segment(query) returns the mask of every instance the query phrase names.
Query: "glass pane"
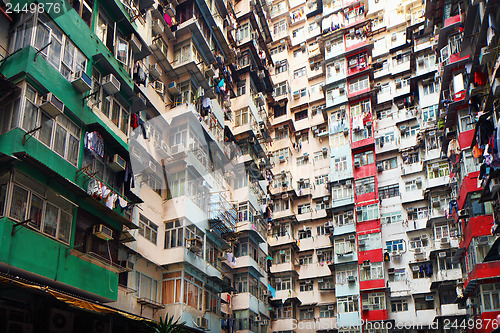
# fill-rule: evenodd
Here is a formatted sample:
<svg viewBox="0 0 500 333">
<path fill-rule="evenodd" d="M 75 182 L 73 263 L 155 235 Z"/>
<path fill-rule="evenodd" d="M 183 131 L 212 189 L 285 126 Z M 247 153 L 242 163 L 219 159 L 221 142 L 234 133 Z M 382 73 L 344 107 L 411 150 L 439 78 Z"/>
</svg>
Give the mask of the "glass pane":
<svg viewBox="0 0 500 333">
<path fill-rule="evenodd" d="M 57 125 L 55 134 L 54 145 L 54 151 L 64 157 L 65 156 L 66 140 L 67 132 L 62 126 L 58 125 Z"/>
<path fill-rule="evenodd" d="M 73 67 L 73 63 L 75 50 L 75 46 L 73 45 L 69 39 L 66 39 L 64 53 L 63 60 L 64 64 L 70 68 L 71 70 Z"/>
<path fill-rule="evenodd" d="M 6 199 L 7 184 L 0 184 L 0 216 L 2 216 L 4 215 L 4 211 Z"/>
<path fill-rule="evenodd" d="M 111 118 L 112 122 L 118 127 L 119 126 L 120 116 L 120 106 L 115 100 L 113 103 L 113 108 Z"/>
<path fill-rule="evenodd" d="M 35 228 L 39 230 L 40 230 L 42 221 L 43 207 L 43 200 L 39 197 L 35 195 L 32 195 L 31 202 L 30 210 L 30 214 L 31 222 L 29 222 L 30 225 Z"/>
<path fill-rule="evenodd" d="M 69 243 L 71 234 L 71 215 L 65 212 L 61 212 L 61 216 L 59 226 L 59 230 L 58 239 L 64 242 Z"/>
<path fill-rule="evenodd" d="M 124 111 L 126 110 L 122 110 L 123 116 L 122 115 L 122 120 L 120 128 L 123 133 L 128 134 L 129 122 L 129 116 L 127 112 Z"/>
<path fill-rule="evenodd" d="M 37 118 L 38 112 L 38 108 L 33 104 L 30 101 L 26 100 L 22 127 L 27 131 L 28 131 L 32 130 L 36 128 Z"/>
<path fill-rule="evenodd" d="M 49 29 L 43 24 L 39 22 L 39 23 L 36 30 L 35 45 L 34 45 L 37 49 L 41 49 L 49 43 L 49 39 L 50 35 Z M 42 53 L 47 54 L 47 48 L 45 48 L 42 52 Z"/>
<path fill-rule="evenodd" d="M 128 56 L 128 49 L 129 45 L 127 41 L 119 37 L 117 39 L 117 50 L 116 54 L 117 60 L 121 62 L 126 65 L 128 64 L 127 60 Z"/>
<path fill-rule="evenodd" d="M 51 140 L 53 127 L 53 120 L 49 117 L 43 113 L 41 115 L 41 119 L 42 129 L 40 130 L 39 139 L 40 141 L 50 147 Z"/>
<path fill-rule="evenodd" d="M 108 117 L 109 117 L 111 105 L 112 101 L 111 96 L 107 95 L 107 93 L 105 92 L 103 92 L 103 102 L 101 112 Z"/>
<path fill-rule="evenodd" d="M 47 234 L 55 237 L 56 236 L 57 226 L 58 213 L 59 209 L 51 204 L 47 203 L 45 215 L 43 232 Z"/>
<path fill-rule="evenodd" d="M 140 297 L 144 297 L 150 299 L 151 299 L 151 286 L 152 282 L 151 278 L 147 277 L 148 276 L 141 275 L 140 295 Z"/>
<path fill-rule="evenodd" d="M 14 186 L 14 188 L 12 196 L 12 200 L 10 210 L 10 217 L 17 220 L 24 221 L 26 216 L 26 212 L 28 196 L 28 191 L 17 186 Z"/>
<path fill-rule="evenodd" d="M 75 165 L 77 164 L 79 147 L 79 140 L 73 136 L 71 135 L 69 136 L 68 149 L 67 160 L 71 163 Z"/>
<path fill-rule="evenodd" d="M 49 51 L 48 60 L 58 69 L 59 69 L 62 47 L 61 42 L 54 38 L 52 38 L 52 43 L 49 47 Z"/>
</svg>

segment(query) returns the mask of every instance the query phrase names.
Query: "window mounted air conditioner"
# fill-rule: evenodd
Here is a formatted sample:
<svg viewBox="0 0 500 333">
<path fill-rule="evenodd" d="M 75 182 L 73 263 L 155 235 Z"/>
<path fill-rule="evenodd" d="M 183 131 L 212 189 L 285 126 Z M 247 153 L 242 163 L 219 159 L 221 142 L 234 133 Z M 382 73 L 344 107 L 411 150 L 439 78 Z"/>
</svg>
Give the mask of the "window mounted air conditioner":
<svg viewBox="0 0 500 333">
<path fill-rule="evenodd" d="M 170 150 L 167 144 L 163 141 L 162 140 L 158 148 L 158 152 L 163 156 L 166 157 L 170 156 Z"/>
<path fill-rule="evenodd" d="M 60 333 L 69 332 L 73 332 L 74 328 L 74 314 L 70 312 L 54 308 L 51 308 L 50 312 L 49 323 L 49 332 Z M 18 331 L 12 331 L 17 333 Z"/>
<path fill-rule="evenodd" d="M 142 44 L 138 36 L 134 33 L 133 33 L 130 38 L 129 43 L 134 53 L 138 53 L 141 52 L 142 48 Z"/>
<path fill-rule="evenodd" d="M 488 244 L 489 240 L 488 242 L 488 236 L 481 236 L 477 238 L 477 244 L 480 245 L 484 245 Z"/>
<path fill-rule="evenodd" d="M 156 36 L 161 35 L 164 31 L 165 27 L 163 23 L 162 23 L 160 19 L 157 19 L 153 21 L 152 26 L 152 31 L 154 36 Z"/>
<path fill-rule="evenodd" d="M 112 95 L 115 94 L 120 91 L 121 84 L 117 78 L 112 74 L 106 75 L 103 79 L 102 87 L 106 90 L 107 93 Z"/>
<path fill-rule="evenodd" d="M 384 171 L 384 166 L 382 165 L 378 165 L 377 167 L 377 171 L 380 172 Z"/>
<path fill-rule="evenodd" d="M 413 266 L 412 267 L 412 271 L 415 272 L 419 271 L 420 267 L 419 269 L 419 266 L 415 265 Z"/>
<path fill-rule="evenodd" d="M 364 304 L 362 309 L 364 310 L 362 311 L 369 311 L 370 307 L 368 306 L 370 305 Z"/>
<path fill-rule="evenodd" d="M 276 278 L 275 281 L 276 283 L 280 283 L 281 282 L 281 278 Z"/>
<path fill-rule="evenodd" d="M 439 252 L 438 255 L 439 258 L 443 258 L 446 257 L 446 252 Z"/>
<path fill-rule="evenodd" d="M 170 147 L 170 150 L 172 154 L 176 154 L 181 153 L 185 151 L 185 148 L 183 144 L 177 144 Z"/>
<path fill-rule="evenodd" d="M 359 242 L 358 243 L 360 248 L 363 247 L 365 247 L 366 243 L 365 244 L 365 240 L 359 240 Z"/>
<path fill-rule="evenodd" d="M 401 133 L 405 133 L 407 130 L 407 126 L 405 125 L 401 125 L 400 127 L 400 131 Z"/>
<path fill-rule="evenodd" d="M 300 91 L 295 91 L 293 94 L 293 98 L 295 99 L 299 99 L 301 97 L 300 95 Z"/>
<path fill-rule="evenodd" d="M 288 199 L 289 196 L 288 193 L 284 193 L 286 194 L 282 194 L 282 199 Z"/>
<path fill-rule="evenodd" d="M 354 216 L 353 215 L 353 211 L 351 210 L 347 212 L 347 215 L 350 217 Z"/>
<path fill-rule="evenodd" d="M 117 172 L 124 171 L 126 167 L 126 161 L 120 155 L 116 154 L 110 158 L 110 162 L 108 165 L 113 171 Z"/>
<path fill-rule="evenodd" d="M 353 276 L 349 276 L 347 280 L 348 280 L 349 283 L 354 283 L 356 280 L 357 279 Z"/>
<path fill-rule="evenodd" d="M 420 248 L 415 248 L 414 252 L 415 250 L 415 255 L 423 254 L 422 253 L 422 249 Z"/>
<path fill-rule="evenodd" d="M 448 245 L 449 243 L 449 239 L 446 237 L 442 237 L 440 240 L 441 245 Z"/>
<path fill-rule="evenodd" d="M 93 234 L 99 238 L 106 240 L 112 240 L 113 238 L 113 233 L 112 229 L 111 229 L 106 226 L 102 224 L 98 224 L 100 225 L 95 225 L 93 229 Z"/>
<path fill-rule="evenodd" d="M 64 108 L 64 103 L 51 93 L 48 93 L 41 98 L 41 101 L 40 108 L 49 115 L 49 116 L 54 118 L 61 114 L 63 114 Z"/>
<path fill-rule="evenodd" d="M 173 95 L 178 95 L 180 93 L 177 86 L 177 82 L 175 81 L 173 81 L 168 84 L 168 92 Z"/>
<path fill-rule="evenodd" d="M 84 93 L 89 91 L 91 90 L 92 82 L 90 77 L 82 70 L 76 72 L 73 79 L 72 84 L 80 93 Z"/>
<path fill-rule="evenodd" d="M 334 305 L 328 305 L 328 310 L 334 310 Z"/>
<path fill-rule="evenodd" d="M 355 168 L 359 168 L 360 166 L 360 161 L 359 160 L 355 160 L 354 162 L 354 166 Z"/>
<path fill-rule="evenodd" d="M 160 79 L 161 75 L 161 70 L 158 64 L 155 63 L 155 64 L 150 65 L 149 70 L 150 75 L 157 80 Z"/>
<path fill-rule="evenodd" d="M 355 235 L 350 235 L 348 239 L 350 241 L 355 241 L 356 238 Z"/>
</svg>

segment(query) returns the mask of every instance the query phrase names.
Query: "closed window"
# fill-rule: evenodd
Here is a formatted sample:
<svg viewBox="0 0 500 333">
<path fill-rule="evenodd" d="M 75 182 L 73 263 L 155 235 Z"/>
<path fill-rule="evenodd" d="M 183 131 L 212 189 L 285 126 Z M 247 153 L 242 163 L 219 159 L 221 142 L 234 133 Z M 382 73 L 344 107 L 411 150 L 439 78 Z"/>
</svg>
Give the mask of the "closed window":
<svg viewBox="0 0 500 333">
<path fill-rule="evenodd" d="M 156 244 L 157 240 L 158 226 L 148 219 L 141 214 L 140 213 L 139 226 L 139 234 L 153 243 Z"/>
</svg>

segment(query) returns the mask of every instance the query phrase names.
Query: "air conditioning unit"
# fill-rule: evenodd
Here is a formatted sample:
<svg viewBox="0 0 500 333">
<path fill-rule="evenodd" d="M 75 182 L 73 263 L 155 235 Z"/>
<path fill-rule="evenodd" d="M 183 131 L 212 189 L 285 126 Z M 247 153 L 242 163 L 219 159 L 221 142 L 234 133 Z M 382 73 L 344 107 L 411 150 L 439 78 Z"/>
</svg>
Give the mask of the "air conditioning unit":
<svg viewBox="0 0 500 333">
<path fill-rule="evenodd" d="M 198 328 L 207 329 L 209 328 L 209 323 L 208 319 L 207 319 L 203 317 L 198 317 L 200 318 L 196 318 L 196 325 Z"/>
<path fill-rule="evenodd" d="M 163 23 L 162 23 L 160 19 L 154 19 L 152 25 L 152 31 L 154 36 L 156 36 L 161 35 L 164 31 L 165 27 Z"/>
<path fill-rule="evenodd" d="M 328 305 L 328 310 L 334 310 L 334 305 Z"/>
<path fill-rule="evenodd" d="M 281 281 L 281 278 L 275 278 L 275 282 L 278 283 L 282 282 Z"/>
<path fill-rule="evenodd" d="M 129 43 L 134 53 L 138 53 L 141 52 L 142 48 L 142 44 L 138 37 L 135 33 L 133 33 L 130 38 Z"/>
<path fill-rule="evenodd" d="M 144 171 L 148 173 L 156 173 L 157 171 L 157 167 L 155 163 L 151 161 L 147 161 L 149 162 L 145 165 Z"/>
<path fill-rule="evenodd" d="M 64 103 L 51 93 L 48 93 L 41 98 L 41 101 L 40 108 L 45 112 L 51 117 L 55 118 L 57 116 L 61 114 L 63 114 L 64 108 Z"/>
<path fill-rule="evenodd" d="M 300 97 L 300 91 L 295 91 L 293 94 L 293 98 L 295 99 L 299 99 Z"/>
<path fill-rule="evenodd" d="M 360 161 L 359 160 L 355 160 L 354 162 L 354 166 L 355 168 L 359 168 L 360 166 Z"/>
<path fill-rule="evenodd" d="M 99 225 L 95 225 L 93 229 L 93 234 L 99 238 L 106 240 L 112 240 L 113 238 L 113 233 L 112 229 L 111 229 L 106 226 L 102 224 L 97 224 Z"/>
<path fill-rule="evenodd" d="M 397 35 L 392 35 L 391 40 L 393 42 L 395 42 L 397 39 Z"/>
<path fill-rule="evenodd" d="M 32 333 L 33 331 L 33 325 L 31 324 L 21 322 L 13 321 L 8 321 L 7 324 L 7 329 L 6 333 Z"/>
<path fill-rule="evenodd" d="M 395 84 L 396 89 L 400 89 L 402 86 L 402 85 L 401 81 L 397 81 Z"/>
<path fill-rule="evenodd" d="M 284 163 L 285 161 L 285 156 L 279 156 L 279 161 L 280 163 Z"/>
<path fill-rule="evenodd" d="M 112 95 L 115 94 L 120 91 L 121 84 L 117 78 L 112 74 L 106 75 L 103 79 L 102 87 L 106 90 L 107 93 Z"/>
<path fill-rule="evenodd" d="M 203 244 L 201 240 L 197 238 L 192 238 L 187 240 L 188 248 L 191 252 L 196 252 L 194 253 L 201 252 L 203 249 Z"/>
<path fill-rule="evenodd" d="M 380 172 L 384 171 L 384 166 L 382 165 L 378 165 L 377 167 L 377 171 Z"/>
<path fill-rule="evenodd" d="M 327 154 L 328 150 L 329 149 L 325 147 L 323 148 L 322 149 L 323 154 Z"/>
<path fill-rule="evenodd" d="M 158 148 L 158 152 L 163 156 L 166 157 L 170 156 L 170 150 L 167 144 L 163 141 L 162 140 Z"/>
<path fill-rule="evenodd" d="M 288 199 L 289 198 L 289 194 L 287 193 L 283 194 L 282 194 L 281 198 L 284 199 Z"/>
<path fill-rule="evenodd" d="M 425 298 L 426 301 L 433 301 L 434 300 L 434 296 L 432 295 L 427 295 Z"/>
<path fill-rule="evenodd" d="M 350 235 L 348 239 L 350 240 L 348 241 L 355 241 L 356 238 L 355 235 Z"/>
<path fill-rule="evenodd" d="M 89 91 L 91 90 L 92 82 L 91 78 L 82 70 L 76 72 L 73 79 L 72 84 L 80 93 L 84 93 Z"/>
<path fill-rule="evenodd" d="M 155 63 L 155 64 L 150 65 L 149 70 L 150 75 L 157 80 L 160 79 L 161 75 L 161 70 L 158 64 Z"/>
<path fill-rule="evenodd" d="M 446 252 L 439 252 L 438 255 L 439 258 L 443 258 L 446 257 Z"/>
<path fill-rule="evenodd" d="M 449 245 L 449 239 L 446 237 L 442 237 L 440 241 L 440 242 L 442 246 L 447 245 Z"/>
<path fill-rule="evenodd" d="M 370 308 L 368 304 L 364 304 L 362 308 L 364 312 L 365 311 L 369 311 Z"/>
<path fill-rule="evenodd" d="M 340 71 L 340 63 L 337 62 L 337 64 L 336 62 L 334 66 L 336 71 Z"/>
<path fill-rule="evenodd" d="M 347 212 L 347 215 L 350 217 L 354 216 L 353 215 L 353 211 L 351 210 Z"/>
<path fill-rule="evenodd" d="M 359 240 L 358 245 L 359 243 L 359 247 L 365 247 L 366 243 L 365 244 L 365 240 Z"/>
<path fill-rule="evenodd" d="M 317 256 L 322 256 L 322 251 L 317 251 Z"/>
<path fill-rule="evenodd" d="M 165 91 L 164 88 L 164 83 L 161 81 L 157 80 L 152 83 L 154 90 L 159 94 L 163 95 Z"/>
<path fill-rule="evenodd" d="M 185 150 L 185 148 L 183 144 L 178 144 L 171 146 L 170 149 L 172 155 L 184 152 Z"/>
<path fill-rule="evenodd" d="M 354 283 L 356 280 L 355 276 L 349 276 L 347 280 L 349 284 L 350 283 Z"/>
<path fill-rule="evenodd" d="M 439 164 L 433 164 L 432 167 L 432 171 L 434 172 L 438 172 L 439 170 Z"/>
<path fill-rule="evenodd" d="M 49 332 L 54 333 L 68 333 L 73 332 L 74 328 L 74 314 L 70 312 L 61 310 L 60 309 L 52 308 L 50 312 L 49 321 Z"/>
<path fill-rule="evenodd" d="M 339 92 L 341 95 L 345 93 L 345 87 L 344 86 L 340 86 L 339 88 Z"/>
<path fill-rule="evenodd" d="M 168 84 L 168 92 L 173 95 L 178 95 L 180 93 L 178 89 L 177 84 L 175 81 L 173 81 Z"/>
<path fill-rule="evenodd" d="M 420 248 L 415 248 L 414 253 L 415 251 L 415 255 L 423 254 L 422 253 L 422 249 Z"/>
<path fill-rule="evenodd" d="M 405 125 L 401 125 L 400 127 L 400 131 L 401 133 L 405 133 L 407 130 L 407 126 Z"/>
<path fill-rule="evenodd" d="M 168 5 L 164 7 L 165 11 L 169 14 L 170 17 L 175 17 L 176 13 L 176 11 L 172 4 L 170 3 L 168 4 L 166 4 Z"/>
<path fill-rule="evenodd" d="M 126 162 L 120 155 L 116 154 L 111 158 L 110 157 L 110 162 L 108 165 L 113 171 L 117 172 L 124 171 L 126 167 Z"/>
</svg>

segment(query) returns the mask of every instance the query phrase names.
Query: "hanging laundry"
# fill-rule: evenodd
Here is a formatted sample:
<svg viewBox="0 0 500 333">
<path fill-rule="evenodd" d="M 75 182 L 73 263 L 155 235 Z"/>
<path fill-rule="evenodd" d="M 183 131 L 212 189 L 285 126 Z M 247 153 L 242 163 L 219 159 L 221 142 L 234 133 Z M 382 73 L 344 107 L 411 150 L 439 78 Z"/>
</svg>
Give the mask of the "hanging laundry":
<svg viewBox="0 0 500 333">
<path fill-rule="evenodd" d="M 139 117 L 137 113 L 135 113 L 131 115 L 130 122 L 130 126 L 132 129 L 136 129 L 139 125 Z"/>
<path fill-rule="evenodd" d="M 485 83 L 485 77 L 483 73 L 479 71 L 476 71 L 474 75 L 474 83 L 478 85 L 483 86 Z"/>
<path fill-rule="evenodd" d="M 104 141 L 102 137 L 98 132 L 94 131 L 95 132 L 88 132 L 85 134 L 84 143 L 84 148 L 101 157 L 102 159 L 104 156 Z"/>
<path fill-rule="evenodd" d="M 459 155 L 461 151 L 460 147 L 459 142 L 457 139 L 453 139 L 449 142 L 448 147 L 447 156 L 450 157 L 453 155 Z"/>
</svg>

